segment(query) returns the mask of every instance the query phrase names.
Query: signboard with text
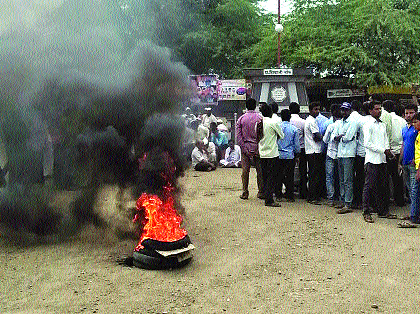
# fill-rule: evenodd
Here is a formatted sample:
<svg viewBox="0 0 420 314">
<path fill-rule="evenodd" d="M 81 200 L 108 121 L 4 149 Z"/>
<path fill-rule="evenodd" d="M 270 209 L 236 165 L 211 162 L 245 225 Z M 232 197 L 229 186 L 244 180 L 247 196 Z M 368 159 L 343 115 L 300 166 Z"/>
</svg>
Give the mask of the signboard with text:
<svg viewBox="0 0 420 314">
<path fill-rule="evenodd" d="M 264 75 L 293 75 L 293 69 L 285 68 L 279 68 L 277 69 L 264 69 L 263 72 Z"/>
<path fill-rule="evenodd" d="M 332 90 L 327 90 L 327 98 L 345 98 L 361 96 L 365 96 L 365 92 L 364 91 L 355 89 L 356 90 L 350 89 L 330 89 Z"/>
<path fill-rule="evenodd" d="M 234 80 L 221 80 L 220 82 L 219 91 L 219 95 L 218 99 L 222 101 L 225 100 L 246 100 L 246 91 L 247 93 L 245 79 L 238 79 Z"/>
</svg>

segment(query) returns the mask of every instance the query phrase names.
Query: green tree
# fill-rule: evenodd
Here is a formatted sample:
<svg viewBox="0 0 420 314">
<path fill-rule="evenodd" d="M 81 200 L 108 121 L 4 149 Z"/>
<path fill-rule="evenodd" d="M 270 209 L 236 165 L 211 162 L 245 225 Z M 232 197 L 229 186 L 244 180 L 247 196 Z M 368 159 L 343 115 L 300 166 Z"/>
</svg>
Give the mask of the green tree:
<svg viewBox="0 0 420 314">
<path fill-rule="evenodd" d="M 325 72 L 329 74 L 347 78 L 354 83 L 359 85 L 394 84 L 402 84 L 419 81 L 420 73 L 420 2 L 413 0 L 340 0 L 334 1 L 322 0 L 294 0 L 294 10 L 289 16 L 285 17 L 283 23 L 285 29 L 281 36 L 282 61 L 285 65 L 292 66 L 314 67 L 317 73 Z M 266 36 L 258 43 L 246 51 L 244 55 L 250 63 L 256 66 L 273 66 L 276 60 L 277 46 L 277 38 L 273 25 L 265 30 Z"/>
<path fill-rule="evenodd" d="M 222 0 L 213 7 L 207 8 L 200 14 L 202 22 L 199 29 L 186 34 L 178 53 L 183 56 L 186 64 L 197 73 L 205 73 L 212 69 L 217 73 L 221 74 L 226 77 L 232 77 L 237 76 L 246 64 L 242 52 L 258 42 L 262 37 L 261 26 L 267 23 L 267 19 L 261 12 L 255 1 L 245 0 Z"/>
<path fill-rule="evenodd" d="M 124 22 L 123 27 L 128 49 L 132 48 L 138 40 L 148 39 L 159 45 L 168 47 L 172 49 L 175 57 L 186 64 L 196 74 L 206 73 L 213 71 L 225 77 L 232 77 L 237 76 L 246 64 L 242 52 L 258 42 L 263 37 L 262 26 L 268 23 L 267 17 L 262 13 L 256 0 L 170 0 L 163 2 L 155 0 L 146 1 L 132 0 L 120 0 L 118 5 L 122 7 L 121 18 Z"/>
</svg>

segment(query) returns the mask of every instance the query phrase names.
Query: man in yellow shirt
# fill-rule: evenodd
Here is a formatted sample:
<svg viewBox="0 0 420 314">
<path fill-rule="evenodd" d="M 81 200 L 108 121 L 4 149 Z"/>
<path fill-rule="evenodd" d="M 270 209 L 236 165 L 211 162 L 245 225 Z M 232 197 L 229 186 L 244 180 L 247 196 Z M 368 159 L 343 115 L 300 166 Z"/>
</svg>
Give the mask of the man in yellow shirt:
<svg viewBox="0 0 420 314">
<path fill-rule="evenodd" d="M 260 110 L 263 117 L 262 124 L 262 137 L 259 141 L 258 145 L 259 153 L 261 159 L 262 173 L 263 174 L 265 206 L 276 207 L 280 207 L 280 203 L 274 202 L 273 195 L 275 191 L 275 175 L 278 171 L 279 155 L 277 140 L 285 137 L 280 122 L 272 118 L 272 107 L 265 103 L 261 103 Z M 258 125 L 257 127 L 257 133 L 258 131 Z"/>
</svg>

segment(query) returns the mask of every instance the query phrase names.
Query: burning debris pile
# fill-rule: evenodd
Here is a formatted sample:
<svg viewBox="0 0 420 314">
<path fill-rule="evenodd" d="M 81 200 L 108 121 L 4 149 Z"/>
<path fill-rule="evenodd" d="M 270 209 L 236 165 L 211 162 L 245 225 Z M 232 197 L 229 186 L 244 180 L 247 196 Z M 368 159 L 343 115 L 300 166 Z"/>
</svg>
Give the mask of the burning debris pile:
<svg viewBox="0 0 420 314">
<path fill-rule="evenodd" d="M 175 115 L 190 95 L 189 72 L 185 66 L 173 60 L 169 50 L 145 40 L 129 51 L 124 50 L 116 22 L 109 20 L 110 14 L 99 9 L 109 7 L 109 0 L 62 0 L 59 5 L 32 25 L 0 30 L 0 77 L 1 127 L 0 155 L 8 161 L 2 165 L 7 173 L 8 184 L 3 191 L 0 206 L 0 224 L 18 230 L 42 235 L 55 234 L 62 236 L 73 235 L 88 223 L 103 227 L 110 227 L 125 236 L 141 238 L 135 253 L 136 264 L 150 268 L 176 267 L 190 261 L 192 246 L 185 230 L 181 228 L 183 209 L 180 202 L 180 192 L 177 181 L 184 168 L 181 151 L 184 122 Z M 103 208 L 104 189 L 108 186 L 116 186 L 115 208 Z M 58 201 L 67 190 L 72 192 L 67 204 Z M 137 200 L 136 208 L 130 207 L 126 194 L 130 200 Z M 86 12 L 93 13 L 87 19 Z M 150 259 L 157 262 L 151 266 Z"/>
<path fill-rule="evenodd" d="M 191 243 L 186 231 L 180 227 L 183 218 L 178 214 L 174 208 L 174 202 L 171 196 L 164 202 L 156 195 L 152 195 L 143 193 L 137 202 L 137 211 L 144 211 L 144 226 L 140 241 L 135 249 L 133 257 L 135 266 L 147 268 L 173 268 L 185 265 L 191 260 L 192 256 L 191 251 L 195 248 Z M 139 219 L 136 214 L 135 221 Z"/>
<path fill-rule="evenodd" d="M 136 186 L 136 193 L 141 194 L 136 203 L 136 214 L 134 220 L 142 225 L 140 239 L 133 256 L 135 266 L 150 268 L 172 268 L 184 265 L 191 260 L 191 252 L 194 248 L 189 239 L 186 230 L 181 228 L 183 207 L 179 201 L 179 188 L 177 184 L 178 177 L 183 174 L 183 164 L 181 158 L 181 148 L 182 122 L 163 115 L 155 115 L 145 123 L 140 140 L 142 144 L 139 148 L 144 152 L 139 161 L 139 180 Z M 155 143 L 160 143 L 157 147 Z"/>
</svg>

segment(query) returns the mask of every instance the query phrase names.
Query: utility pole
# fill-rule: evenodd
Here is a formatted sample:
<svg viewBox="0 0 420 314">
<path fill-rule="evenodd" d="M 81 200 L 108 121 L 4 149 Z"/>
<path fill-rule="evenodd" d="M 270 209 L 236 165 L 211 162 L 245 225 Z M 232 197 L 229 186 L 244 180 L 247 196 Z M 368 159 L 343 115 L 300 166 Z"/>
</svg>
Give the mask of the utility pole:
<svg viewBox="0 0 420 314">
<path fill-rule="evenodd" d="M 281 32 L 278 32 L 278 53 L 277 64 L 280 69 L 281 61 Z M 281 25 L 280 23 L 281 7 L 281 0 L 278 0 L 278 24 Z"/>
<path fill-rule="evenodd" d="M 275 26 L 275 30 L 278 34 L 278 52 L 277 61 L 277 65 L 280 69 L 281 63 L 281 32 L 283 31 L 283 27 L 281 23 L 281 0 L 278 0 L 278 18 L 277 23 Z"/>
</svg>

